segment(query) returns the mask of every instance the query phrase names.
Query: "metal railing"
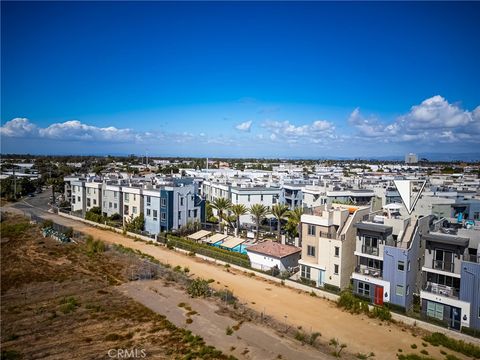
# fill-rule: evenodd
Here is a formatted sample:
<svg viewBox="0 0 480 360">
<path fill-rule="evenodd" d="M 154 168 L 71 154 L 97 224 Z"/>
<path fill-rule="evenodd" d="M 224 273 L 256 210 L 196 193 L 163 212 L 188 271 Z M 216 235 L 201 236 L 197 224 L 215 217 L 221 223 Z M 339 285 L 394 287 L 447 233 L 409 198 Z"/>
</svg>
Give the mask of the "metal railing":
<svg viewBox="0 0 480 360">
<path fill-rule="evenodd" d="M 432 260 L 432 267 L 433 269 L 445 271 L 450 272 L 454 272 L 454 264 L 453 262 L 449 262 L 437 260 Z"/>
<path fill-rule="evenodd" d="M 379 249 L 380 248 L 371 246 L 363 245 L 362 245 L 362 253 L 377 256 L 379 256 Z"/>
<path fill-rule="evenodd" d="M 455 288 L 448 286 L 431 282 L 427 282 L 422 288 L 422 290 L 432 293 L 440 295 L 454 298 L 458 298 L 459 296 L 459 290 Z"/>
<path fill-rule="evenodd" d="M 362 265 L 357 265 L 355 269 L 355 272 L 360 274 L 369 276 L 382 279 L 381 278 L 383 277 L 383 270 L 379 268 L 375 268 Z"/>
</svg>

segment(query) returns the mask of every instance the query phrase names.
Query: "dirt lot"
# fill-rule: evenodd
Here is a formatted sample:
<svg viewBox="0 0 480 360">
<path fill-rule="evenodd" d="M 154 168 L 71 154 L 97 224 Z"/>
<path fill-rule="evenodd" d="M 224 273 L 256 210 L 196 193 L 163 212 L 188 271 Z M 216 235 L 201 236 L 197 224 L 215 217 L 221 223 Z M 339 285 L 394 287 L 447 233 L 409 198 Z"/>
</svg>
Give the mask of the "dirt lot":
<svg viewBox="0 0 480 360">
<path fill-rule="evenodd" d="M 117 291 L 115 285 L 125 281 L 131 265 L 136 266 L 131 257 L 112 250 L 100 253 L 88 253 L 85 244 L 61 244 L 51 239 L 42 237 L 38 228 L 19 218 L 4 217 L 2 222 L 1 255 L 1 337 L 2 359 L 109 359 L 111 354 L 118 358 L 118 348 L 136 352 L 141 355 L 143 350 L 148 358 L 170 359 L 179 357 L 228 358 L 219 351 L 205 345 L 204 341 L 183 329 L 178 328 L 165 318 Z"/>
<path fill-rule="evenodd" d="M 143 252 L 153 256 L 163 262 L 189 268 L 191 275 L 218 281 L 213 285 L 219 288 L 228 288 L 243 302 L 258 312 L 264 312 L 281 322 L 322 334 L 322 342 L 334 338 L 347 345 L 347 350 L 352 354 L 375 352 L 375 359 L 394 359 L 400 348 L 403 354 L 408 353 L 420 354 L 420 350 L 427 350 L 430 356 L 440 359 L 445 357 L 440 351 L 452 352 L 440 347 L 429 347 L 425 349 L 422 343 L 420 329 L 410 329 L 404 326 L 388 324 L 360 315 L 353 315 L 338 309 L 336 305 L 324 299 L 317 298 L 296 290 L 272 284 L 267 281 L 247 276 L 241 272 L 229 270 L 219 266 L 162 247 L 156 246 L 133 240 L 116 233 L 91 227 L 79 222 L 51 215 L 57 221 L 110 243 L 120 244 Z M 454 354 L 459 358 L 465 358 L 458 354 Z M 416 349 L 411 349 L 412 345 L 416 345 Z"/>
</svg>

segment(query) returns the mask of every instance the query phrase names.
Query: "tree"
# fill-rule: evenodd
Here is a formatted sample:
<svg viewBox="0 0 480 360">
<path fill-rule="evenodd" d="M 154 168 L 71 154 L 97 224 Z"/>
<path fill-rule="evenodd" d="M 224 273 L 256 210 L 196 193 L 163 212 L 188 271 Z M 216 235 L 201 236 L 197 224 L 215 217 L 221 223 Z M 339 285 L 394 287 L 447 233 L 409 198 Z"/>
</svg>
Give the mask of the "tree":
<svg viewBox="0 0 480 360">
<path fill-rule="evenodd" d="M 227 199 L 223 198 L 216 198 L 211 204 L 212 208 L 216 210 L 217 210 L 217 214 L 219 218 L 219 231 L 223 231 L 223 223 L 224 215 L 223 217 L 224 212 L 231 208 L 231 201 Z"/>
<path fill-rule="evenodd" d="M 280 243 L 281 239 L 281 221 L 287 218 L 288 212 L 288 206 L 284 204 L 275 204 L 272 208 L 271 212 L 273 216 L 277 219 L 278 222 L 277 227 L 277 239 Z"/>
<path fill-rule="evenodd" d="M 298 207 L 293 210 L 289 211 L 287 215 L 288 218 L 286 226 L 287 233 L 289 234 L 290 238 L 294 238 L 299 235 L 299 233 L 298 228 L 301 221 L 301 216 L 303 213 L 303 209 L 299 207 Z"/>
<path fill-rule="evenodd" d="M 126 231 L 138 233 L 144 230 L 144 225 L 145 221 L 143 213 L 140 213 L 139 215 L 133 218 L 126 222 L 125 227 Z"/>
<path fill-rule="evenodd" d="M 259 228 L 260 224 L 265 218 L 269 213 L 269 211 L 268 207 L 267 207 L 262 204 L 255 204 L 251 206 L 249 210 L 251 214 L 252 218 L 256 225 L 256 239 L 258 242 L 259 232 Z"/>
<path fill-rule="evenodd" d="M 245 205 L 241 204 L 234 204 L 236 205 L 232 205 L 230 209 L 235 217 L 236 217 L 236 221 L 235 236 L 238 236 L 240 225 L 240 216 L 247 214 L 248 210 Z"/>
</svg>

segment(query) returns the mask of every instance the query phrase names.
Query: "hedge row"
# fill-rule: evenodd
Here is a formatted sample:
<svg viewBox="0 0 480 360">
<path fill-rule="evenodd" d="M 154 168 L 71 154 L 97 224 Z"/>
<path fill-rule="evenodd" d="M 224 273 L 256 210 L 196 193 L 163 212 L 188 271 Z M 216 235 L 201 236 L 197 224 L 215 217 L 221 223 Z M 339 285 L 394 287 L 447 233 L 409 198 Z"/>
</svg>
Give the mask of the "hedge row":
<svg viewBox="0 0 480 360">
<path fill-rule="evenodd" d="M 247 255 L 235 252 L 196 242 L 183 238 L 171 235 L 168 235 L 167 238 L 168 239 L 167 246 L 171 246 L 213 258 L 243 267 L 250 268 L 250 263 L 249 259 Z"/>
</svg>

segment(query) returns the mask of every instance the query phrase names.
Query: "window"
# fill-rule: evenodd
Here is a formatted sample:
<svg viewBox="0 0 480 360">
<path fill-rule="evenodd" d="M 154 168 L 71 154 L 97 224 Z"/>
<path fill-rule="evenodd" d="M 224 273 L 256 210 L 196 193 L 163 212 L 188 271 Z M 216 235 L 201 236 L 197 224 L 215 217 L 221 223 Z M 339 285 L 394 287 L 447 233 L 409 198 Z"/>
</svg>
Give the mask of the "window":
<svg viewBox="0 0 480 360">
<path fill-rule="evenodd" d="M 132 208 L 132 212 L 133 214 L 137 214 L 137 207 L 133 206 Z"/>
<path fill-rule="evenodd" d="M 149 216 L 151 215 L 151 210 L 150 209 L 146 209 L 146 215 Z"/>
<path fill-rule="evenodd" d="M 164 212 L 161 213 L 161 218 L 162 220 L 166 220 L 166 213 Z"/>
<path fill-rule="evenodd" d="M 180 206 L 184 206 L 184 198 L 182 197 L 180 197 Z"/>
<path fill-rule="evenodd" d="M 398 271 L 404 271 L 405 269 L 405 262 L 403 261 L 398 261 L 397 263 L 397 267 Z"/>
<path fill-rule="evenodd" d="M 309 256 L 313 256 L 314 258 L 315 254 L 315 247 L 313 246 L 308 245 L 307 248 L 307 255 Z"/>
<path fill-rule="evenodd" d="M 158 213 L 157 210 L 153 210 L 153 220 L 157 220 Z"/>
<path fill-rule="evenodd" d="M 117 209 L 117 203 L 114 203 L 114 209 Z"/>
<path fill-rule="evenodd" d="M 310 279 L 311 272 L 311 268 L 307 266 L 303 265 L 302 264 L 301 271 L 301 277 L 308 279 Z"/>
<path fill-rule="evenodd" d="M 314 225 L 308 225 L 308 235 L 313 236 L 315 236 L 316 230 L 316 226 Z"/>
<path fill-rule="evenodd" d="M 112 202 L 109 202 L 109 208 L 112 208 Z"/>
<path fill-rule="evenodd" d="M 236 200 L 238 203 L 238 194 L 236 194 Z"/>
<path fill-rule="evenodd" d="M 118 192 L 116 191 L 114 191 L 114 198 L 117 198 L 118 194 Z"/>
<path fill-rule="evenodd" d="M 125 215 L 129 215 L 129 206 L 128 205 L 124 205 L 124 213 Z"/>
<path fill-rule="evenodd" d="M 262 193 L 260 201 L 261 199 L 262 203 L 264 199 L 264 196 Z"/>
<path fill-rule="evenodd" d="M 443 320 L 444 305 L 436 303 L 431 301 L 427 301 L 427 316 L 435 318 L 441 320 Z"/>
<path fill-rule="evenodd" d="M 95 199 L 93 199 L 93 205 L 97 205 L 97 200 Z"/>
<path fill-rule="evenodd" d="M 338 264 L 334 264 L 334 274 L 337 275 L 339 274 L 339 266 Z"/>
<path fill-rule="evenodd" d="M 129 194 L 127 193 L 124 194 L 125 200 L 126 201 L 128 202 L 129 200 Z"/>
<path fill-rule="evenodd" d="M 476 220 L 480 220 L 480 212 L 474 212 L 473 219 Z"/>
<path fill-rule="evenodd" d="M 103 196 L 105 196 L 106 195 L 106 191 L 104 189 L 103 191 Z"/>
<path fill-rule="evenodd" d="M 434 268 L 437 269 L 452 272 L 454 271 L 453 256 L 453 252 L 436 249 L 435 252 Z"/>
<path fill-rule="evenodd" d="M 148 195 L 146 200 L 147 202 L 147 206 L 150 206 L 151 202 L 151 197 L 149 196 Z"/>
<path fill-rule="evenodd" d="M 248 195 L 248 200 L 246 201 L 250 202 L 250 195 Z"/>
<path fill-rule="evenodd" d="M 79 195 L 77 198 L 78 202 L 82 201 L 81 200 L 81 197 Z"/>
<path fill-rule="evenodd" d="M 335 257 L 339 257 L 340 252 L 340 248 L 339 247 L 335 247 L 334 257 L 335 255 Z"/>
<path fill-rule="evenodd" d="M 397 285 L 396 288 L 396 295 L 399 296 L 404 296 L 404 286 L 402 285 Z"/>
<path fill-rule="evenodd" d="M 161 200 L 161 206 L 164 207 L 166 206 L 166 200 L 167 199 L 163 198 Z"/>
<path fill-rule="evenodd" d="M 87 198 L 87 206 L 90 207 L 91 205 L 91 199 L 89 198 Z"/>
<path fill-rule="evenodd" d="M 358 287 L 357 291 L 358 293 L 367 297 L 371 296 L 370 295 L 370 284 L 365 283 L 361 282 L 358 282 Z"/>
<path fill-rule="evenodd" d="M 136 201 L 136 194 L 133 194 L 133 201 Z"/>
<path fill-rule="evenodd" d="M 178 211 L 178 220 L 181 220 L 182 216 L 181 215 L 181 211 Z"/>
</svg>

